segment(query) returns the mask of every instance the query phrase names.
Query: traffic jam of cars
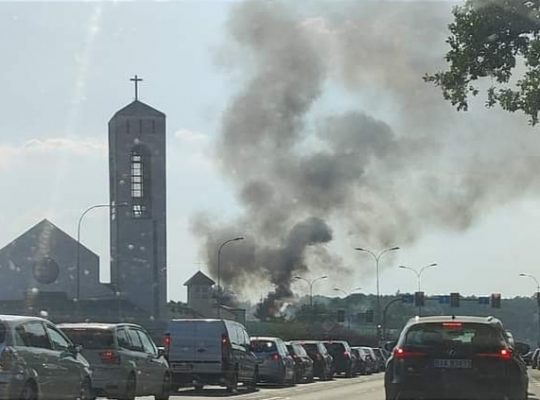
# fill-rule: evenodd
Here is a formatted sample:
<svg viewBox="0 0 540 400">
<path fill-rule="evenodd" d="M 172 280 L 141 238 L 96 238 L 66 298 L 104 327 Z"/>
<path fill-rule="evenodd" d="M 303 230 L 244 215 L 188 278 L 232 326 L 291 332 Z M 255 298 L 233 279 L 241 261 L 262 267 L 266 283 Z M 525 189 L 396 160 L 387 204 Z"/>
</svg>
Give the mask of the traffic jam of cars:
<svg viewBox="0 0 540 400">
<path fill-rule="evenodd" d="M 393 351 L 365 346 L 352 346 L 344 340 L 299 340 L 285 341 L 278 337 L 262 336 L 250 337 L 245 327 L 237 322 L 220 319 L 181 319 L 169 321 L 163 340 L 163 346 L 158 347 L 148 332 L 141 326 L 129 323 L 78 323 L 54 324 L 44 318 L 2 315 L 0 319 L 0 399 L 73 399 L 90 400 L 100 397 L 129 400 L 141 396 L 153 396 L 157 400 L 165 400 L 184 389 L 203 391 L 206 386 L 220 386 L 230 393 L 236 393 L 241 385 L 243 391 L 256 391 L 259 384 L 285 386 L 331 380 L 335 377 L 349 378 L 383 372 L 386 400 L 439 398 L 441 393 L 447 398 L 474 398 L 481 392 L 488 399 L 526 400 L 528 391 L 527 364 L 539 369 L 540 348 L 532 352 L 527 345 L 515 342 L 511 334 L 504 330 L 501 321 L 491 317 L 415 317 L 407 323 L 396 342 L 385 344 Z"/>
</svg>

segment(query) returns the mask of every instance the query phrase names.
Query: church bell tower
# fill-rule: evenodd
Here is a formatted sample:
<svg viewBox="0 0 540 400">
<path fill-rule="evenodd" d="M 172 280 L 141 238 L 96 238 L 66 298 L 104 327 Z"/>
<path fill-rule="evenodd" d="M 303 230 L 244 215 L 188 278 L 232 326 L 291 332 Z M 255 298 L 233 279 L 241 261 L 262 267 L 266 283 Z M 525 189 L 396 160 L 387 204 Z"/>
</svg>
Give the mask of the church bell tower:
<svg viewBox="0 0 540 400">
<path fill-rule="evenodd" d="M 166 244 L 166 116 L 161 112 L 143 103 L 138 100 L 138 83 L 142 80 L 136 76 L 131 79 L 135 84 L 135 100 L 114 114 L 108 125 L 109 135 L 110 202 L 111 206 L 110 225 L 111 249 L 111 283 L 117 292 L 127 300 L 146 312 L 156 320 L 166 318 L 167 279 Z"/>
</svg>

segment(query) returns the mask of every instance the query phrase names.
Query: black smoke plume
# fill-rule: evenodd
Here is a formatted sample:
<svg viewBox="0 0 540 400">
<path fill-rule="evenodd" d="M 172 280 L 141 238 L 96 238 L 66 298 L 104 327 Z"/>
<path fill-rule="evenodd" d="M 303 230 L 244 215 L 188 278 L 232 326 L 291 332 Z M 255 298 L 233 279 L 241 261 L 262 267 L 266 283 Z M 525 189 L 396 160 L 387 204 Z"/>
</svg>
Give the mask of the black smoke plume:
<svg viewBox="0 0 540 400">
<path fill-rule="evenodd" d="M 236 220 L 227 222 L 208 215 L 198 217 L 193 226 L 195 233 L 204 240 L 204 250 L 214 277 L 217 269 L 216 249 L 221 241 L 243 234 L 247 240 L 229 245 L 224 251 L 221 265 L 223 282 L 241 291 L 261 282 L 270 282 L 274 289 L 262 304 L 261 315 L 276 313 L 283 301 L 292 296 L 291 283 L 295 275 L 331 270 L 334 277 L 351 269 L 351 255 L 337 256 L 332 246 L 335 235 L 350 241 L 351 254 L 355 244 L 375 248 L 397 244 L 404 246 L 416 240 L 425 231 L 436 229 L 466 230 L 485 213 L 530 191 L 538 191 L 539 145 L 533 136 L 515 132 L 529 129 L 526 124 L 510 116 L 479 111 L 473 118 L 470 114 L 456 114 L 435 89 L 423 83 L 421 76 L 442 66 L 451 6 L 441 3 L 387 2 L 312 2 L 288 4 L 277 2 L 246 2 L 235 6 L 228 24 L 229 39 L 221 58 L 242 73 L 245 84 L 225 110 L 216 154 L 222 173 L 234 187 L 243 212 Z M 347 97 L 348 102 L 341 107 L 333 103 Z"/>
</svg>

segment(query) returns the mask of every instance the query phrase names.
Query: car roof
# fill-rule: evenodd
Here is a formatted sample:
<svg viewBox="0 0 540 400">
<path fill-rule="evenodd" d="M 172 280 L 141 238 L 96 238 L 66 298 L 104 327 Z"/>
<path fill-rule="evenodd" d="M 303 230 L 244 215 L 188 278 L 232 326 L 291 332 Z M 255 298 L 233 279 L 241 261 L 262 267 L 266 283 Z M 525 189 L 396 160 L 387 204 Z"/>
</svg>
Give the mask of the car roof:
<svg viewBox="0 0 540 400">
<path fill-rule="evenodd" d="M 424 323 L 433 323 L 456 322 L 473 323 L 488 324 L 493 326 L 497 326 L 502 328 L 502 322 L 499 320 L 491 316 L 486 317 L 474 316 L 440 316 L 418 317 L 411 318 L 406 325 L 412 325 Z"/>
<path fill-rule="evenodd" d="M 68 328 L 87 329 L 108 330 L 113 329 L 117 327 L 130 327 L 141 328 L 139 325 L 127 323 L 64 323 L 56 325 L 62 329 Z"/>
<path fill-rule="evenodd" d="M 8 315 L 0 315 L 0 321 L 11 323 L 9 322 L 20 323 L 30 321 L 39 321 L 46 322 L 50 323 L 51 322 L 47 320 L 42 318 L 30 316 Z"/>
</svg>

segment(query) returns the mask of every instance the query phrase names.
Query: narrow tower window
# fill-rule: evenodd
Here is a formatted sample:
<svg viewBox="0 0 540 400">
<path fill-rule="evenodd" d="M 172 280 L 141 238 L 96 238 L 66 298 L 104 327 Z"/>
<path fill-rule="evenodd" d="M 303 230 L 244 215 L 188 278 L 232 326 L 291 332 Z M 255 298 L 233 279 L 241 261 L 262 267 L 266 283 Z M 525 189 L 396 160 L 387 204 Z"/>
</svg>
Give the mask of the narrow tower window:
<svg viewBox="0 0 540 400">
<path fill-rule="evenodd" d="M 143 153 L 143 152 L 138 149 L 131 151 L 131 167 L 130 171 L 131 187 L 131 192 L 132 214 L 134 218 L 142 218 L 147 216 L 147 211 L 146 186 L 147 183 L 145 178 L 149 175 L 146 170 L 145 160 L 146 158 Z"/>
</svg>

